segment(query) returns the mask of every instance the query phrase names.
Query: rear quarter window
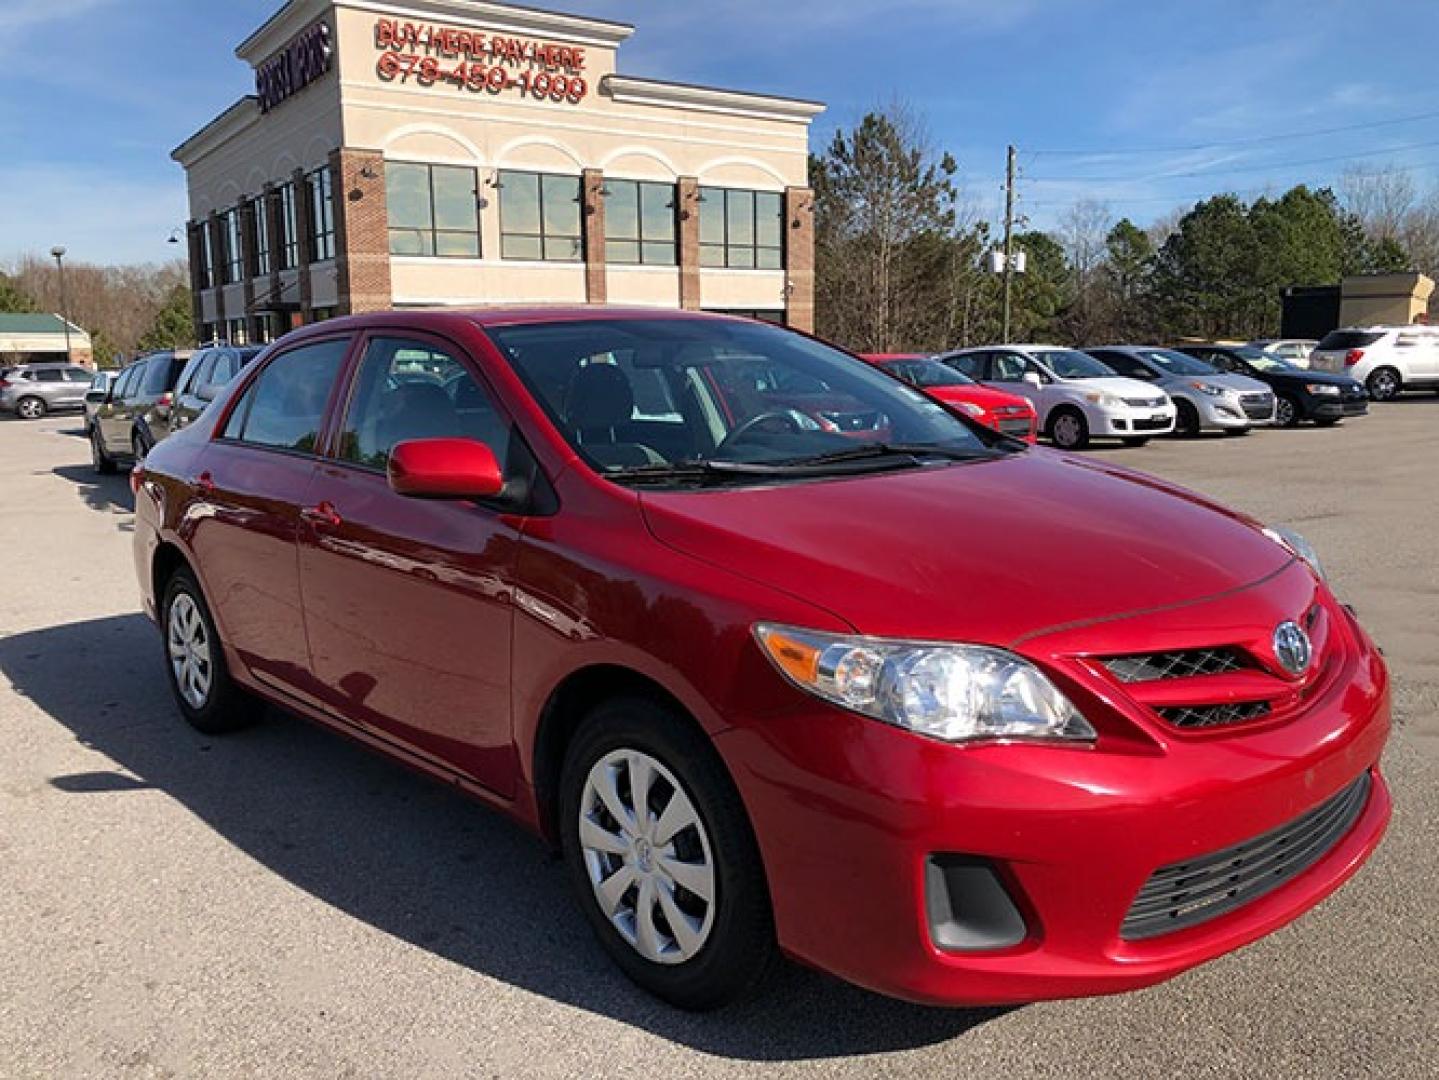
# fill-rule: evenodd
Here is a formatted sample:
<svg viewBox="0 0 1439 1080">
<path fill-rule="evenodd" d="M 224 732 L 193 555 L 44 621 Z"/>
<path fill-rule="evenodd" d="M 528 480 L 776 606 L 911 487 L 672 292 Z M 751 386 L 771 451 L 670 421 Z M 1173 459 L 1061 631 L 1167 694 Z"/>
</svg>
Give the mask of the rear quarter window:
<svg viewBox="0 0 1439 1080">
<path fill-rule="evenodd" d="M 1316 349 L 1326 351 L 1347 351 L 1351 349 L 1364 348 L 1377 342 L 1383 337 L 1383 333 L 1342 330 L 1329 332 L 1319 343 Z"/>
</svg>

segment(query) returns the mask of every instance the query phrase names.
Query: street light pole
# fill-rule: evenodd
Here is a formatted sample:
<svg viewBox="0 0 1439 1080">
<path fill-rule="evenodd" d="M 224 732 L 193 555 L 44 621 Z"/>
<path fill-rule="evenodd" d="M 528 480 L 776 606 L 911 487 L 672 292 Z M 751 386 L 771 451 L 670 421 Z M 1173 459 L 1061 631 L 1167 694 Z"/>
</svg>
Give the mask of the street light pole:
<svg viewBox="0 0 1439 1080">
<path fill-rule="evenodd" d="M 64 257 L 66 253 L 66 248 L 62 246 L 56 246 L 50 251 L 58 267 L 61 299 L 61 313 L 64 329 L 67 363 L 72 361 L 70 322 L 68 315 L 68 305 L 64 266 Z"/>
</svg>

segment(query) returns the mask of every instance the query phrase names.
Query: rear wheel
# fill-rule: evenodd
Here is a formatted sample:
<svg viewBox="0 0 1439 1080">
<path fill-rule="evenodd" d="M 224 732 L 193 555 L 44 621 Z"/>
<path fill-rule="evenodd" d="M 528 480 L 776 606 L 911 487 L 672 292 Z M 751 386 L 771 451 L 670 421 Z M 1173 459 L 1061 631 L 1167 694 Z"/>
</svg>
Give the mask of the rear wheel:
<svg viewBox="0 0 1439 1080">
<path fill-rule="evenodd" d="M 1284 395 L 1279 395 L 1276 402 L 1275 421 L 1278 426 L 1285 427 L 1294 427 L 1299 423 L 1301 412 L 1297 402 L 1291 397 Z"/>
<path fill-rule="evenodd" d="M 1088 445 L 1090 437 L 1087 421 L 1083 414 L 1075 409 L 1062 407 L 1056 410 L 1051 417 L 1049 425 L 1049 434 L 1051 439 L 1058 448 L 1066 450 L 1080 450 Z"/>
<path fill-rule="evenodd" d="M 1368 377 L 1366 384 L 1371 399 L 1375 401 L 1390 401 L 1397 397 L 1402 389 L 1402 379 L 1398 371 L 1389 367 L 1382 367 L 1374 370 Z"/>
<path fill-rule="evenodd" d="M 162 602 L 162 627 L 166 652 L 166 668 L 177 705 L 190 725 L 205 734 L 223 734 L 245 727 L 255 719 L 255 706 L 230 678 L 218 633 L 197 581 L 187 568 L 181 568 L 171 576 L 165 587 Z"/>
<path fill-rule="evenodd" d="M 92 467 L 97 474 L 108 475 L 115 473 L 117 468 L 117 464 L 114 458 L 109 455 L 105 448 L 101 434 L 97 425 L 92 425 L 90 432 L 90 442 L 92 458 Z"/>
<path fill-rule="evenodd" d="M 47 410 L 47 406 L 43 399 L 31 395 L 18 400 L 16 407 L 16 412 L 20 418 L 28 420 L 35 420 L 45 417 Z"/>
<path fill-rule="evenodd" d="M 697 1010 L 717 1007 L 749 994 L 759 985 L 776 956 L 772 916 L 758 848 L 737 791 L 712 747 L 687 718 L 662 704 L 639 697 L 624 697 L 599 704 L 582 723 L 567 751 L 561 782 L 561 839 L 570 877 L 588 921 L 613 961 L 639 986 L 678 1007 Z"/>
</svg>

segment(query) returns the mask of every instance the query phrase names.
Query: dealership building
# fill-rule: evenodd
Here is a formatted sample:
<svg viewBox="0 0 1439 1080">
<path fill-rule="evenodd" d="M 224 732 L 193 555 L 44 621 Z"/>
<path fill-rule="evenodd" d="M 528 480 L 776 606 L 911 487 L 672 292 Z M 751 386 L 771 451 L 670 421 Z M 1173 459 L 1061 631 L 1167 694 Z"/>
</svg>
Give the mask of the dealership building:
<svg viewBox="0 0 1439 1080">
<path fill-rule="evenodd" d="M 179 146 L 172 155 L 186 170 L 191 219 L 187 227 L 196 319 L 204 338 L 265 341 L 294 326 L 338 315 L 391 308 L 519 303 L 611 303 L 743 313 L 809 329 L 813 321 L 813 197 L 806 185 L 810 123 L 824 108 L 815 102 L 626 76 L 617 71 L 618 52 L 632 26 L 478 0 L 291 0 L 235 50 L 255 71 L 256 89 Z"/>
</svg>

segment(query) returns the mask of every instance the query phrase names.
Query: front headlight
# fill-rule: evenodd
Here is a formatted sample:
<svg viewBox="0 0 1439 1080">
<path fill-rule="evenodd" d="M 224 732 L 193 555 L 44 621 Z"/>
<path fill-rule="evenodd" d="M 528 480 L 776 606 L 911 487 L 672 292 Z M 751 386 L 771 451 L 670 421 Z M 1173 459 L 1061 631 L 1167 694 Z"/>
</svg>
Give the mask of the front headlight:
<svg viewBox="0 0 1439 1080">
<path fill-rule="evenodd" d="M 1325 579 L 1326 575 L 1316 549 L 1300 534 L 1287 528 L 1278 526 L 1270 526 L 1263 529 L 1264 534 L 1288 550 L 1307 564 L 1318 578 Z"/>
<path fill-rule="evenodd" d="M 1194 389 L 1209 396 L 1218 397 L 1224 396 L 1227 392 L 1225 388 L 1201 382 L 1191 382 L 1190 386 Z"/>
<path fill-rule="evenodd" d="M 968 415 L 976 419 L 983 418 L 987 412 L 983 407 L 973 403 L 967 402 L 957 402 L 958 407 Z"/>
<path fill-rule="evenodd" d="M 981 646 L 937 644 L 836 635 L 770 624 L 758 624 L 754 633 L 767 656 L 787 679 L 800 688 L 836 705 L 926 736 L 950 742 L 998 738 L 1035 738 L 1081 741 L 1094 741 L 1096 732 L 1044 673 L 1027 661 L 1005 650 Z"/>
<path fill-rule="evenodd" d="M 1094 392 L 1089 392 L 1084 395 L 1086 400 L 1091 403 L 1098 404 L 1105 408 L 1119 408 L 1123 406 L 1123 400 L 1119 397 L 1110 393 Z"/>
<path fill-rule="evenodd" d="M 1306 384 L 1305 388 L 1311 395 L 1330 396 L 1336 396 L 1340 395 L 1341 391 L 1339 386 L 1330 384 Z"/>
</svg>

